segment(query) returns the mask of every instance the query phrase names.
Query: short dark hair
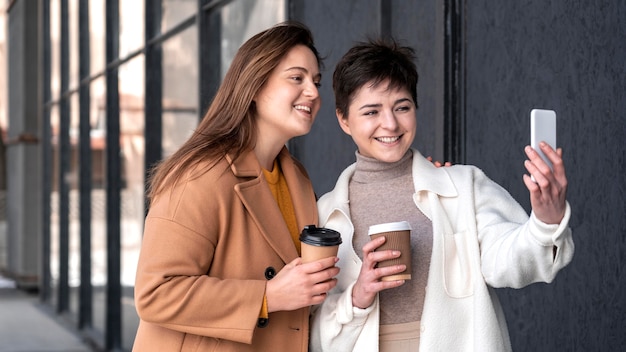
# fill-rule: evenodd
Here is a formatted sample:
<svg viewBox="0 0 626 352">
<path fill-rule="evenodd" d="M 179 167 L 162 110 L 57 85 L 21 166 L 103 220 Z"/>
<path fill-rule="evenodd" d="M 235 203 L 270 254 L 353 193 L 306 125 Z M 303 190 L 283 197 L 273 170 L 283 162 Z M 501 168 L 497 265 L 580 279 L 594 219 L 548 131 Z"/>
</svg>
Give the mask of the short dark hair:
<svg viewBox="0 0 626 352">
<path fill-rule="evenodd" d="M 350 104 L 356 92 L 364 85 L 370 82 L 375 86 L 389 79 L 389 89 L 406 88 L 410 93 L 417 108 L 417 91 L 418 73 L 414 62 L 415 58 L 414 50 L 410 47 L 400 45 L 395 39 L 377 39 L 366 42 L 361 42 L 349 49 L 336 66 L 333 76 L 333 88 L 335 96 L 335 106 L 340 113 L 347 115 Z"/>
</svg>

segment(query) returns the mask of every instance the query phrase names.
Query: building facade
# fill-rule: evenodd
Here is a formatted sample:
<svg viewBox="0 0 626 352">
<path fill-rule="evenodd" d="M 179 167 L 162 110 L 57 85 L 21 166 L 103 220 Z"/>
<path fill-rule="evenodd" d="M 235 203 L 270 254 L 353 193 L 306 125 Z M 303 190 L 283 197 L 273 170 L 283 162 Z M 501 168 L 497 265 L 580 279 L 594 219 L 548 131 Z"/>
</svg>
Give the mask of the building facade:
<svg viewBox="0 0 626 352">
<path fill-rule="evenodd" d="M 42 301 L 70 320 L 83 335 L 103 350 L 130 350 L 138 321 L 133 302 L 134 273 L 142 234 L 146 174 L 153 164 L 177 148 L 198 123 L 240 43 L 259 31 L 287 19 L 301 20 L 312 29 L 319 51 L 325 57 L 321 93 L 323 104 L 311 133 L 290 142 L 288 147 L 306 166 L 319 196 L 330 190 L 342 169 L 354 160 L 355 147 L 337 126 L 331 83 L 334 64 L 353 43 L 377 36 L 391 36 L 416 49 L 420 80 L 418 86 L 418 131 L 414 147 L 436 159 L 476 165 L 509 191 L 530 213 L 529 195 L 523 183 L 523 147 L 529 143 L 529 111 L 537 107 L 557 110 L 559 146 L 563 147 L 569 182 L 568 198 L 573 210 L 571 224 L 577 249 L 574 261 L 549 285 L 537 284 L 520 290 L 498 289 L 508 321 L 514 350 L 559 351 L 617 350 L 626 344 L 623 328 L 626 324 L 626 236 L 625 203 L 626 69 L 623 63 L 626 56 L 626 1 L 599 0 L 590 4 L 574 0 L 511 2 L 436 0 L 207 0 L 117 1 L 95 0 L 5 0 L 5 33 L 0 48 L 6 67 L 0 117 L 3 132 L 0 185 L 6 184 L 0 226 L 0 270 L 24 289 L 38 290 Z"/>
</svg>

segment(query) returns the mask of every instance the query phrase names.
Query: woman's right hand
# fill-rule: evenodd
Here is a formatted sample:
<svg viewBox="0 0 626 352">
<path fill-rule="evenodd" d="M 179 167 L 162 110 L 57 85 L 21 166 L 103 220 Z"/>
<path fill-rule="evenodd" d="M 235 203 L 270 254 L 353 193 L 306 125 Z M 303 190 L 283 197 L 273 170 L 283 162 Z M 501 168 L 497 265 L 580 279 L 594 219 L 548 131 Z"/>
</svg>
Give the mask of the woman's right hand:
<svg viewBox="0 0 626 352">
<path fill-rule="evenodd" d="M 375 251 L 375 249 L 381 246 L 386 240 L 385 236 L 381 236 L 372 240 L 363 246 L 363 261 L 359 275 L 352 292 L 352 303 L 354 307 L 364 309 L 368 307 L 373 303 L 377 293 L 383 290 L 400 286 L 405 282 L 404 280 L 388 281 L 380 281 L 382 277 L 400 273 L 406 269 L 406 265 L 398 265 L 381 268 L 375 268 L 378 262 L 399 257 L 401 253 L 396 250 Z"/>
<path fill-rule="evenodd" d="M 268 312 L 281 311 L 289 311 L 308 306 L 322 303 L 326 297 L 326 293 L 336 286 L 338 280 L 334 278 L 338 273 L 340 269 L 334 265 L 338 262 L 338 257 L 331 257 L 308 263 L 302 263 L 301 258 L 297 258 L 288 264 L 273 278 L 266 283 L 266 293 Z"/>
</svg>

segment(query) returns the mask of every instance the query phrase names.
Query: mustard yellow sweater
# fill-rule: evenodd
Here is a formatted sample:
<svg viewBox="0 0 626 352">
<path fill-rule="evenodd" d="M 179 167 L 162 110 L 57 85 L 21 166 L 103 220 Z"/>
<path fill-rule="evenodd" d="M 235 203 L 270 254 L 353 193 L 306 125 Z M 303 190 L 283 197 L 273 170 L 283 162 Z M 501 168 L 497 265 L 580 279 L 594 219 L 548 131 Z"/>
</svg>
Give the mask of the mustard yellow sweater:
<svg viewBox="0 0 626 352">
<path fill-rule="evenodd" d="M 277 160 L 275 160 L 272 171 L 270 171 L 263 169 L 264 176 L 267 180 L 270 189 L 280 209 L 288 228 L 295 246 L 300 255 L 301 249 L 299 238 L 299 231 L 297 224 L 295 213 L 288 187 L 284 176 Z M 268 318 L 267 303 L 267 298 L 264 296 L 262 307 L 259 318 Z"/>
</svg>

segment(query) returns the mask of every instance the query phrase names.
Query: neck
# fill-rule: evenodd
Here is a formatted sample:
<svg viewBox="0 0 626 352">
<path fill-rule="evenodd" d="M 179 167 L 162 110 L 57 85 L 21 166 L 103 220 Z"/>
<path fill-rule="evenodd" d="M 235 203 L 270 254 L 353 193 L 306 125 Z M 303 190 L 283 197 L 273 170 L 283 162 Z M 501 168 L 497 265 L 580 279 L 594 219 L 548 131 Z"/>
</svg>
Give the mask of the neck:
<svg viewBox="0 0 626 352">
<path fill-rule="evenodd" d="M 370 183 L 379 182 L 403 176 L 412 174 L 412 158 L 413 154 L 411 150 L 408 150 L 400 160 L 390 163 L 381 161 L 374 158 L 364 156 L 357 152 L 356 153 L 356 168 L 352 180 L 361 183 Z"/>
<path fill-rule="evenodd" d="M 256 142 L 254 147 L 254 151 L 259 162 L 262 167 L 269 171 L 272 170 L 274 161 L 289 139 L 274 126 L 266 124 L 259 120 L 258 120 L 256 128 Z"/>
<path fill-rule="evenodd" d="M 273 143 L 268 143 L 261 138 L 259 138 L 254 148 L 255 154 L 262 168 L 263 168 L 269 171 L 273 170 L 274 161 L 282 149 L 285 144 Z"/>
</svg>

